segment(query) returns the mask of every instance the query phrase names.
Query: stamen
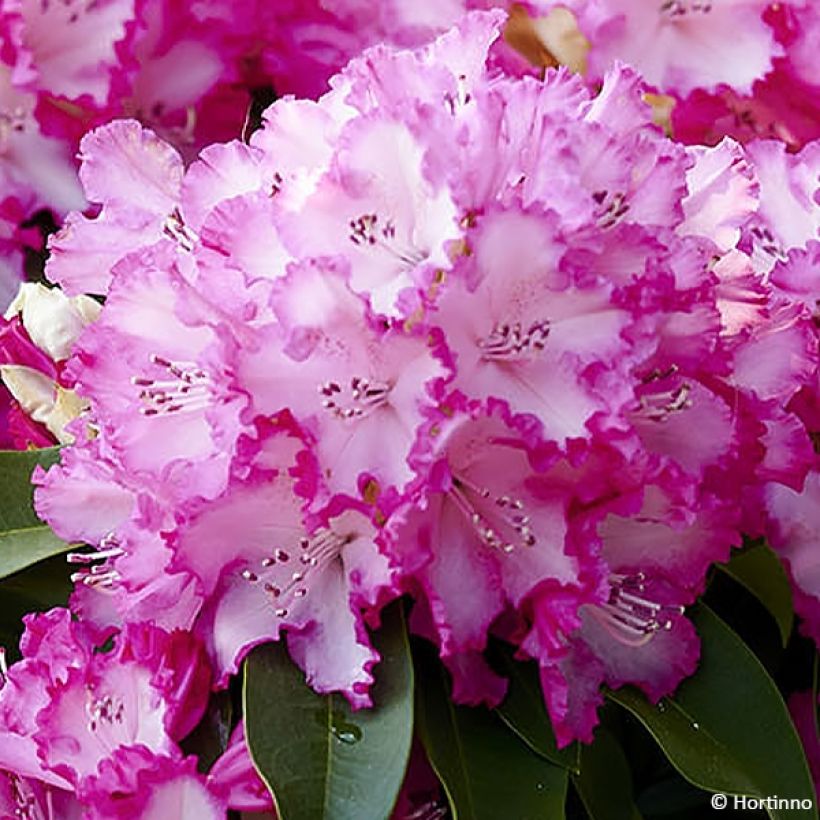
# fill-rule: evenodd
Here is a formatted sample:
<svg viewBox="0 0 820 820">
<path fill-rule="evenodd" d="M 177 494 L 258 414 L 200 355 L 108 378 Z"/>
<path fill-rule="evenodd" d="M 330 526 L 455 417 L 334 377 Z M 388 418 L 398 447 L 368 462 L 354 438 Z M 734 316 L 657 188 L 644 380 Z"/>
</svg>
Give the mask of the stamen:
<svg viewBox="0 0 820 820">
<path fill-rule="evenodd" d="M 98 549 L 87 552 L 71 552 L 67 554 L 66 560 L 69 564 L 80 565 L 85 565 L 84 568 L 69 575 L 73 583 L 80 583 L 92 587 L 111 587 L 120 577 L 116 570 L 107 565 L 107 561 L 125 554 L 118 540 L 111 532 L 100 541 Z"/>
<path fill-rule="evenodd" d="M 0 689 L 4 686 L 8 678 L 8 667 L 5 647 L 0 647 Z"/>
<path fill-rule="evenodd" d="M 681 616 L 685 609 L 681 606 L 661 604 L 637 593 L 644 590 L 644 575 L 640 573 L 632 576 L 616 575 L 610 576 L 610 597 L 606 603 L 590 607 L 589 610 L 614 638 L 625 645 L 637 647 L 642 646 L 649 642 L 658 630 L 671 630 L 675 618 Z"/>
<path fill-rule="evenodd" d="M 404 816 L 404 820 L 442 820 L 449 813 L 447 807 L 442 805 L 437 798 L 433 798 L 420 805 L 410 813 Z"/>
<path fill-rule="evenodd" d="M 711 0 L 663 0 L 660 6 L 660 13 L 673 20 L 683 18 L 690 14 L 700 13 L 701 14 L 708 14 L 712 8 L 712 4 Z"/>
<path fill-rule="evenodd" d="M 95 698 L 87 704 L 86 709 L 89 718 L 88 725 L 90 731 L 95 732 L 103 725 L 110 725 L 123 723 L 124 713 L 124 702 L 120 699 L 107 695 L 99 698 Z"/>
<path fill-rule="evenodd" d="M 157 379 L 146 377 L 131 377 L 131 383 L 136 386 L 142 388 L 139 394 L 144 406 L 140 408 L 140 414 L 147 416 L 168 415 L 182 411 L 191 412 L 203 409 L 213 402 L 213 382 L 209 375 L 194 362 L 183 362 L 173 361 L 152 353 L 150 360 L 152 364 L 164 370 L 173 378 Z"/>
<path fill-rule="evenodd" d="M 786 261 L 788 257 L 785 250 L 769 228 L 764 225 L 756 225 L 749 230 L 752 242 L 752 262 L 763 268 L 768 268 L 778 262 Z"/>
<path fill-rule="evenodd" d="M 372 381 L 364 377 L 353 376 L 346 385 L 333 381 L 328 381 L 318 386 L 318 391 L 322 399 L 322 406 L 335 417 L 342 420 L 361 419 L 387 403 L 392 387 L 390 383 L 379 381 Z"/>
<path fill-rule="evenodd" d="M 450 499 L 469 522 L 483 543 L 506 554 L 510 554 L 517 548 L 529 548 L 535 546 L 537 540 L 530 527 L 531 518 L 523 512 L 524 506 L 522 501 L 507 495 L 495 496 L 489 489 L 480 487 L 461 477 L 456 477 L 448 494 Z"/>
<path fill-rule="evenodd" d="M 277 171 L 273 175 L 271 187 L 271 196 L 273 197 L 280 193 L 282 189 L 284 183 L 284 179 L 281 173 Z"/>
<path fill-rule="evenodd" d="M 14 133 L 20 133 L 25 131 L 27 117 L 26 112 L 23 106 L 15 106 L 17 107 L 3 109 L 0 113 L 0 150 L 5 149 L 9 137 Z"/>
<path fill-rule="evenodd" d="M 20 820 L 44 820 L 40 807 L 31 787 L 24 779 L 11 772 L 3 772 L 8 780 L 15 806 L 14 817 Z M 54 817 L 53 813 L 48 814 L 48 820 Z M 47 790 L 46 795 L 50 796 L 51 792 Z"/>
<path fill-rule="evenodd" d="M 598 227 L 602 229 L 607 229 L 613 227 L 630 209 L 630 205 L 627 203 L 625 194 L 620 192 L 611 193 L 605 190 L 593 192 L 592 197 L 599 207 L 594 214 Z"/>
<path fill-rule="evenodd" d="M 111 558 L 117 557 L 125 553 L 120 547 L 113 547 L 107 550 L 100 550 L 83 553 L 72 552 L 67 554 L 66 559 L 68 563 L 75 564 L 89 564 L 98 560 L 102 561 Z"/>
<path fill-rule="evenodd" d="M 689 397 L 691 390 L 691 384 L 684 383 L 675 389 L 653 394 L 645 394 L 639 397 L 640 407 L 636 413 L 637 416 L 656 422 L 665 422 L 674 413 L 682 411 L 691 407 L 693 403 Z"/>
<path fill-rule="evenodd" d="M 182 249 L 187 252 L 192 252 L 198 240 L 197 234 L 190 228 L 186 225 L 179 209 L 175 208 L 167 218 L 163 226 L 163 233 L 169 238 L 177 242 Z"/>
<path fill-rule="evenodd" d="M 349 224 L 349 240 L 358 247 L 378 249 L 383 251 L 406 266 L 415 267 L 426 259 L 427 254 L 413 247 L 401 247 L 396 240 L 397 231 L 393 220 L 389 219 L 380 223 L 378 214 L 370 213 L 351 220 Z"/>
<path fill-rule="evenodd" d="M 656 368 L 641 379 L 642 383 L 647 384 L 669 378 L 675 375 L 679 372 L 679 368 L 677 364 L 672 364 L 667 369 L 662 371 Z"/>
<path fill-rule="evenodd" d="M 247 568 L 241 571 L 241 577 L 253 585 L 261 582 L 263 590 L 276 601 L 275 617 L 279 619 L 286 618 L 293 603 L 307 595 L 311 577 L 337 558 L 343 546 L 350 541 L 350 537 L 340 535 L 326 528 L 318 529 L 311 537 L 301 537 L 297 542 L 300 549 L 299 562 L 300 570 L 286 570 L 285 565 L 289 563 L 291 556 L 285 549 L 277 548 L 272 555 L 262 558 L 259 563 L 259 570 Z"/>
<path fill-rule="evenodd" d="M 478 346 L 481 351 L 481 357 L 486 360 L 511 360 L 537 353 L 544 349 L 550 333 L 551 326 L 549 320 L 540 320 L 530 324 L 529 328 L 524 328 L 519 322 L 511 325 L 506 323 L 496 324 L 488 336 L 478 341 Z"/>
<path fill-rule="evenodd" d="M 71 574 L 70 579 L 73 583 L 80 583 L 90 587 L 101 587 L 105 588 L 110 587 L 119 579 L 120 575 L 116 570 L 110 570 L 101 566 L 94 566 L 88 571 L 78 572 Z"/>
</svg>

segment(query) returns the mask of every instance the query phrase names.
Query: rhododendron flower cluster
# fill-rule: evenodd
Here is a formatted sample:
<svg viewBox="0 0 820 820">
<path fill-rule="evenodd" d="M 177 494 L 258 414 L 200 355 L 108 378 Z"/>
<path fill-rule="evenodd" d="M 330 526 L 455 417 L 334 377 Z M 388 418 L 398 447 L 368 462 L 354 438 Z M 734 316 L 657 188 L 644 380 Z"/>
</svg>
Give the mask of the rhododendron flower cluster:
<svg viewBox="0 0 820 820">
<path fill-rule="evenodd" d="M 548 66 L 565 64 L 597 85 L 614 59 L 625 60 L 638 68 L 653 91 L 659 118 L 669 121 L 675 137 L 692 143 L 716 144 L 725 134 L 744 141 L 757 135 L 779 139 L 794 151 L 818 136 L 818 87 L 811 63 L 819 25 L 816 4 L 802 0 L 773 4 L 757 0 L 702 2 L 657 2 L 651 10 L 642 3 L 619 0 L 527 0 L 449 0 L 445 2 L 382 2 L 376 7 L 351 0 L 316 0 L 294 3 L 231 2 L 208 0 L 182 4 L 161 0 L 113 0 L 97 3 L 8 0 L 0 11 L 0 101 L 4 123 L 0 139 L 0 172 L 5 188 L 0 220 L 6 248 L 3 281 L 12 284 L 22 278 L 26 248 L 40 243 L 39 231 L 32 235 L 25 221 L 41 208 L 51 209 L 59 222 L 69 210 L 85 206 L 73 162 L 78 140 L 86 130 L 118 117 L 134 117 L 173 144 L 188 161 L 208 142 L 233 138 L 252 114 L 252 101 L 290 93 L 314 99 L 326 91 L 328 79 L 365 48 L 384 43 L 402 47 L 421 47 L 453 25 L 470 9 L 500 8 L 511 15 L 490 56 L 493 64 L 511 75 L 532 74 Z M 2 285 L 0 305 L 6 301 L 13 284 Z"/>
<path fill-rule="evenodd" d="M 0 9 L 0 175 L 5 189 L 0 207 L 0 232 L 3 236 L 4 266 L 0 280 L 0 306 L 5 307 L 23 275 L 26 249 L 40 247 L 43 238 L 27 221 L 41 209 L 48 209 L 59 222 L 71 209 L 80 210 L 86 206 L 76 175 L 74 157 L 80 137 L 91 128 L 119 117 L 135 118 L 170 142 L 190 161 L 208 143 L 230 139 L 247 126 L 255 100 L 292 92 L 318 97 L 330 76 L 364 48 L 383 41 L 406 45 L 423 44 L 456 22 L 466 9 L 465 3 L 383 4 L 378 14 L 341 4 L 229 2 L 209 0 L 183 4 L 162 0 L 107 0 L 99 3 L 8 0 Z M 507 48 L 504 58 L 520 68 L 526 63 Z M 489 5 L 507 6 L 504 0 Z"/>
<path fill-rule="evenodd" d="M 787 566 L 804 632 L 820 645 L 818 316 L 820 232 L 820 146 L 789 112 L 776 107 L 740 128 L 717 120 L 708 134 L 694 126 L 698 105 L 766 107 L 764 88 L 795 79 L 810 87 L 804 41 L 817 27 L 811 4 L 666 2 L 652 16 L 638 3 L 604 0 L 516 5 L 510 18 L 493 3 L 353 3 L 235 4 L 202 0 L 183 12 L 173 3 L 36 4 L 20 0 L 2 10 L 2 71 L 21 112 L 0 159 L 13 193 L 6 209 L 11 252 L 36 242 L 19 227 L 29 210 L 46 204 L 68 216 L 50 242 L 45 275 L 57 288 L 25 284 L 0 323 L 1 445 L 21 449 L 62 444 L 58 464 L 34 472 L 36 512 L 70 548 L 73 590 L 69 606 L 27 616 L 18 662 L 0 661 L 0 808 L 16 817 L 224 817 L 228 810 L 271 814 L 274 800 L 251 765 L 241 719 L 208 766 L 184 749 L 213 692 L 229 689 L 255 646 L 281 640 L 316 693 L 341 693 L 354 710 L 372 707 L 381 657 L 370 637 L 389 602 L 411 600 L 410 629 L 436 646 L 459 704 L 498 706 L 509 688 L 487 652 L 496 640 L 535 665 L 558 746 L 592 741 L 606 687 L 636 686 L 655 704 L 697 669 L 701 642 L 685 610 L 705 591 L 708 571 L 748 537 L 766 537 Z M 259 130 L 226 142 L 216 108 L 245 112 L 240 92 L 264 77 L 286 93 L 264 112 Z M 37 178 L 20 171 L 17 133 L 27 133 L 43 151 Z M 671 139 L 657 123 L 661 94 L 674 96 L 673 127 L 693 146 Z M 79 191 L 63 148 L 89 126 L 79 143 Z"/>
<path fill-rule="evenodd" d="M 82 180 L 100 215 L 74 218 L 54 244 L 47 274 L 69 293 L 105 294 L 101 317 L 82 333 L 62 375 L 91 408 L 70 427 L 77 440 L 38 482 L 37 509 L 61 537 L 98 547 L 79 576 L 72 607 L 98 629 L 154 619 L 160 627 L 191 629 L 206 645 L 218 685 L 225 685 L 251 646 L 286 636 L 290 653 L 319 692 L 342 691 L 355 706 L 368 706 L 376 654 L 365 630 L 388 600 L 408 591 L 416 601 L 413 626 L 438 644 L 461 701 L 498 703 L 506 685 L 482 659 L 489 634 L 499 634 L 539 663 L 546 701 L 560 741 L 591 738 L 602 684 L 636 683 L 657 700 L 696 668 L 699 641 L 682 611 L 703 589 L 706 570 L 754 527 L 764 487 L 800 489 L 815 456 L 793 402 L 816 379 L 817 343 L 809 311 L 769 283 L 769 270 L 783 255 L 804 253 L 816 230 L 811 148 L 791 158 L 774 142 L 746 153 L 729 139 L 714 148 L 684 149 L 654 127 L 640 75 L 620 64 L 608 71 L 597 96 L 563 69 L 540 80 L 506 77 L 486 62 L 502 18 L 476 13 L 431 45 L 414 52 L 374 48 L 349 64 L 317 102 L 284 98 L 272 106 L 252 140 L 210 147 L 186 171 L 175 150 L 133 121 L 116 122 L 84 137 Z M 765 196 L 771 178 L 786 172 L 791 188 Z"/>
</svg>

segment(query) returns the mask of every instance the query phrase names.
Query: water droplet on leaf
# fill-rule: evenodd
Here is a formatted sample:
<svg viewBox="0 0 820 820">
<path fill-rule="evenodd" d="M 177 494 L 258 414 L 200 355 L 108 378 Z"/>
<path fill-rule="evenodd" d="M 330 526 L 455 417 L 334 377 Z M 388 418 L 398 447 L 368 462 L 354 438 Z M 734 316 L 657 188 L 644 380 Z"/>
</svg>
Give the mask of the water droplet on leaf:
<svg viewBox="0 0 820 820">
<path fill-rule="evenodd" d="M 343 716 L 334 714 L 331 721 L 331 733 L 340 741 L 347 744 L 354 744 L 361 740 L 362 736 L 362 730 L 356 725 L 345 720 Z"/>
</svg>

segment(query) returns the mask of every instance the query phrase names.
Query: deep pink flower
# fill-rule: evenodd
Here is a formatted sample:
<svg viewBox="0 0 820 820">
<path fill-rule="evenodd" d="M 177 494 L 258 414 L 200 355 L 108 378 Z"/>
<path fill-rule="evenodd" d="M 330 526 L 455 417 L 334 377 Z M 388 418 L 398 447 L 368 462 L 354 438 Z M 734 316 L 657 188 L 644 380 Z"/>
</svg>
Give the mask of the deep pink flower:
<svg viewBox="0 0 820 820">
<path fill-rule="evenodd" d="M 100 765 L 99 774 L 87 778 L 79 793 L 83 802 L 88 808 L 84 816 L 90 820 L 125 820 L 136 817 L 146 820 L 161 820 L 172 817 L 182 820 L 223 820 L 227 807 L 221 794 L 210 788 L 208 782 L 197 770 L 196 757 L 183 758 L 180 753 L 170 755 L 153 752 L 142 746 L 115 749 Z"/>
<path fill-rule="evenodd" d="M 820 739 L 818 739 L 816 717 L 818 705 L 815 693 L 811 691 L 793 693 L 788 702 L 788 708 L 802 742 L 815 788 L 815 793 L 820 793 Z"/>
<path fill-rule="evenodd" d="M 212 791 L 225 795 L 225 801 L 232 809 L 248 812 L 260 812 L 273 810 L 273 802 L 270 792 L 261 779 L 251 760 L 246 740 L 244 721 L 241 721 L 232 733 L 226 751 L 215 761 L 208 774 L 208 784 Z"/>
<path fill-rule="evenodd" d="M 712 93 L 699 89 L 677 102 L 672 111 L 672 124 L 676 138 L 689 143 L 715 144 L 725 134 L 745 143 L 758 138 L 780 140 L 791 151 L 796 151 L 820 136 L 820 88 L 812 68 L 820 18 L 816 4 L 808 2 L 771 3 L 762 17 L 773 30 L 775 38 L 784 50 L 784 56 L 774 58 L 771 72 L 756 80 L 748 94 L 724 85 Z"/>
<path fill-rule="evenodd" d="M 86 661 L 69 666 L 63 678 L 53 678 L 46 686 L 48 704 L 36 715 L 38 753 L 45 767 L 75 784 L 96 773 L 98 765 L 116 749 L 142 744 L 157 753 L 169 753 L 175 748 L 174 741 L 183 738 L 199 721 L 208 696 L 210 675 L 196 642 L 186 633 L 167 633 L 146 624 L 126 626 L 125 631 L 114 639 L 114 649 L 106 653 L 89 653 Z"/>
<path fill-rule="evenodd" d="M 0 767 L 10 773 L 9 785 L 23 788 L 27 778 L 40 782 L 29 787 L 36 795 L 41 788 L 57 787 L 56 800 L 71 804 L 60 795 L 59 789 L 78 788 L 80 795 L 116 750 L 177 754 L 175 743 L 194 727 L 202 715 L 209 692 L 210 670 L 203 663 L 202 648 L 185 632 L 168 633 L 147 624 L 131 625 L 113 639 L 113 648 L 107 651 L 95 645 L 91 633 L 65 610 L 56 609 L 46 614 L 28 616 L 20 647 L 23 659 L 6 670 L 3 664 L 0 712 L 4 741 L 0 757 Z"/>
</svg>

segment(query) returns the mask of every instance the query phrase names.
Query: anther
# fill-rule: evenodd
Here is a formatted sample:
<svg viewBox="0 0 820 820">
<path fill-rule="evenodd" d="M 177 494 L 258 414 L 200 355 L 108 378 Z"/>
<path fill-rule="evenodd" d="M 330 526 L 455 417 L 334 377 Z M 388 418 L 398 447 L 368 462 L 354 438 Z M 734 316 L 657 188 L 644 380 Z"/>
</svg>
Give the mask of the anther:
<svg viewBox="0 0 820 820">
<path fill-rule="evenodd" d="M 359 376 L 354 376 L 344 385 L 337 382 L 327 382 L 318 386 L 319 394 L 325 397 L 322 402 L 322 406 L 337 418 L 344 420 L 360 419 L 387 402 L 392 386 L 388 382 L 375 381 Z"/>
<path fill-rule="evenodd" d="M 482 358 L 486 360 L 509 360 L 532 355 L 545 349 L 551 328 L 549 320 L 540 320 L 531 323 L 528 328 L 519 323 L 497 323 L 487 337 L 480 339 L 478 343 Z"/>
</svg>

